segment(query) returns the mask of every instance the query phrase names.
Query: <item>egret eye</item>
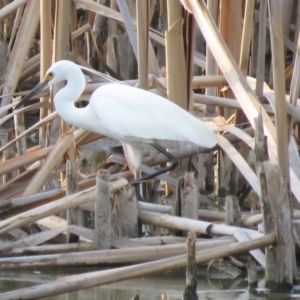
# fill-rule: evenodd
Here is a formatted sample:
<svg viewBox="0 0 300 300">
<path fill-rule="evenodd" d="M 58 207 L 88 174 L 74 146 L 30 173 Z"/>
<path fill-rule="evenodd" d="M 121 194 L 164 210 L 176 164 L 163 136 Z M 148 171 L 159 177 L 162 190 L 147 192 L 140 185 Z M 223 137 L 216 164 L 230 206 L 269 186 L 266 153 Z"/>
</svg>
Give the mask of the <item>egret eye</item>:
<svg viewBox="0 0 300 300">
<path fill-rule="evenodd" d="M 48 78 L 51 79 L 55 76 L 54 75 L 53 72 L 49 72 L 48 74 Z"/>
</svg>

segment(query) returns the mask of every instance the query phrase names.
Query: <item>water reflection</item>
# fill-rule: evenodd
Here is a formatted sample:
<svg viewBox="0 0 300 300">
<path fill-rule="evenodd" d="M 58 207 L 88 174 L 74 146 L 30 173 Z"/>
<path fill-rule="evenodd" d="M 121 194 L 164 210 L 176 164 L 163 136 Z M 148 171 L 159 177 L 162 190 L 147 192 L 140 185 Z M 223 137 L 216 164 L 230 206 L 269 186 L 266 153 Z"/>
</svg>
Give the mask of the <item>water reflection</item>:
<svg viewBox="0 0 300 300">
<path fill-rule="evenodd" d="M 185 284 L 184 270 L 171 272 L 143 278 L 134 279 L 71 293 L 44 298 L 50 300 L 100 300 L 130 300 L 134 299 L 165 300 L 177 300 L 182 299 L 183 292 Z M 258 288 L 252 293 L 249 292 L 247 284 L 247 274 L 230 272 L 236 274 L 227 276 L 224 272 L 217 269 L 207 271 L 207 268 L 202 267 L 198 269 L 198 295 L 200 300 L 204 299 L 219 300 L 243 300 L 249 299 L 253 300 L 266 299 L 300 299 L 300 293 L 286 294 L 276 294 L 268 295 L 263 288 L 263 280 L 260 281 Z M 64 276 L 84 272 L 91 271 L 91 269 L 78 269 L 51 270 L 33 271 L 28 272 L 22 271 L 0 271 L 0 292 L 2 293 L 13 290 L 24 288 L 49 282 Z"/>
</svg>

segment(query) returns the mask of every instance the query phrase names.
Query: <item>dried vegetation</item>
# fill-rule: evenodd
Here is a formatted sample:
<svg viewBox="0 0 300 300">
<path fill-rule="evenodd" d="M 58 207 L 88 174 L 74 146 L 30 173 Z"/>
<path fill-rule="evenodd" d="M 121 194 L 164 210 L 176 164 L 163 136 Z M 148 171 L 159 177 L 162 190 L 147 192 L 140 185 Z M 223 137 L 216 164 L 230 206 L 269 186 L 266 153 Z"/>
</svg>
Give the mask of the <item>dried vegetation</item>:
<svg viewBox="0 0 300 300">
<path fill-rule="evenodd" d="M 1 86 L 2 95 L 0 113 L 2 159 L 0 169 L 3 183 L 0 187 L 0 235 L 13 237 L 12 241 L 0 244 L 0 268 L 39 268 L 52 266 L 112 265 L 121 264 L 132 265 L 111 270 L 86 273 L 68 277 L 33 288 L 14 291 L 0 295 L 1 299 L 34 299 L 186 266 L 186 247 L 183 240 L 174 236 L 192 230 L 206 238 L 196 239 L 196 262 L 201 263 L 248 251 L 253 259 L 266 270 L 266 281 L 269 286 L 291 287 L 296 273 L 294 237 L 299 244 L 298 234 L 300 213 L 297 209 L 300 198 L 300 162 L 298 150 L 300 111 L 298 96 L 299 92 L 299 58 L 300 6 L 297 1 L 173 0 L 126 1 L 58 0 L 1 0 L 0 20 L 1 24 L 0 56 Z M 71 127 L 58 117 L 48 90 L 39 95 L 34 103 L 17 111 L 10 110 L 14 105 L 44 74 L 52 61 L 68 59 L 84 66 L 94 68 L 118 79 L 162 95 L 207 121 L 218 135 L 218 147 L 201 153 L 182 148 L 171 151 L 182 160 L 180 168 L 173 173 L 161 176 L 164 185 L 155 180 L 146 185 L 145 196 L 150 202 L 137 202 L 130 185 L 132 174 L 124 168 L 126 162 L 120 155 L 112 154 L 102 163 L 100 172 L 87 175 L 79 173 L 76 161 L 78 148 L 104 137 L 99 135 Z M 151 173 L 153 167 L 166 163 L 164 157 L 149 152 L 144 158 L 142 172 Z M 103 83 L 98 77 L 89 74 L 90 78 L 79 105 L 83 105 L 93 91 Z M 35 132 L 38 136 L 39 146 L 28 146 L 28 136 Z M 149 234 L 154 237 L 139 237 L 139 222 Z M 24 127 L 25 121 L 37 115 L 39 119 L 34 125 Z M 263 220 L 263 234 L 256 228 Z M 248 202 L 252 213 L 243 211 Z M 60 87 L 55 86 L 52 91 L 52 97 Z M 189 166 L 193 173 L 185 173 Z M 13 123 L 14 130 L 8 129 Z"/>
</svg>

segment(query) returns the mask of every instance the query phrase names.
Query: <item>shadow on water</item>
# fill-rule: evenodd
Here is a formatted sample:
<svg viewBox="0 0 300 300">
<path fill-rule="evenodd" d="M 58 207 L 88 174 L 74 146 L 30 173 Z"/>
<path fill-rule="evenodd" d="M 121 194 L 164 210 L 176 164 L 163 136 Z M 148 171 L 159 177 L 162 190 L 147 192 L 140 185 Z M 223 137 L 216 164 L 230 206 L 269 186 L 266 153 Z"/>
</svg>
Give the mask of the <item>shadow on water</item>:
<svg viewBox="0 0 300 300">
<path fill-rule="evenodd" d="M 119 282 L 112 284 L 60 295 L 44 298 L 42 299 L 60 300 L 64 299 L 73 300 L 90 300 L 128 300 L 134 299 L 165 300 L 177 300 L 182 299 L 183 292 L 185 284 L 184 270 L 180 270 L 146 277 Z M 300 290 L 290 294 L 267 294 L 263 286 L 263 278 L 258 284 L 258 288 L 249 293 L 246 273 L 224 272 L 217 269 L 207 271 L 206 267 L 198 267 L 198 295 L 199 299 L 224 300 L 240 300 L 247 299 L 251 300 L 270 299 L 300 299 Z M 64 276 L 93 271 L 90 269 L 79 269 L 66 268 L 59 270 L 25 271 L 0 271 L 0 293 L 47 283 Z"/>
</svg>

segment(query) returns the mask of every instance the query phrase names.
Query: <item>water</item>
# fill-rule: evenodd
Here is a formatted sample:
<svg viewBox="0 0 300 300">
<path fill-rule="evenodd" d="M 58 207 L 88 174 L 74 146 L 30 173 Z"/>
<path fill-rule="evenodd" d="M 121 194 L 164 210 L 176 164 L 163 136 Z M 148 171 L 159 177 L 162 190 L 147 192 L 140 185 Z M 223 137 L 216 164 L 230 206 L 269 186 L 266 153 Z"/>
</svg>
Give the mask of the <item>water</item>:
<svg viewBox="0 0 300 300">
<path fill-rule="evenodd" d="M 48 300 L 100 300 L 132 300 L 137 295 L 140 297 L 134 299 L 153 300 L 177 300 L 182 299 L 185 283 L 184 270 L 179 270 L 161 274 L 119 282 L 112 284 L 60 295 L 44 298 Z M 227 272 L 223 270 L 211 268 L 208 270 L 203 266 L 198 268 L 198 296 L 200 300 L 246 300 L 275 299 L 273 300 L 290 299 L 300 299 L 300 289 L 297 290 L 290 294 L 268 294 L 263 287 L 263 280 L 260 281 L 256 290 L 249 293 L 247 279 L 247 274 L 239 271 Z M 9 291 L 47 283 L 61 277 L 82 272 L 92 271 L 91 268 L 87 269 L 72 268 L 58 270 L 26 271 L 0 271 L 0 293 Z"/>
</svg>

